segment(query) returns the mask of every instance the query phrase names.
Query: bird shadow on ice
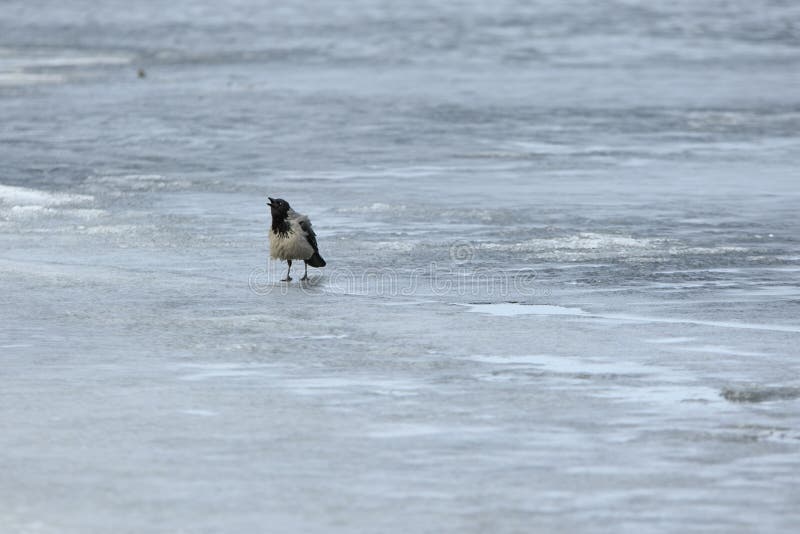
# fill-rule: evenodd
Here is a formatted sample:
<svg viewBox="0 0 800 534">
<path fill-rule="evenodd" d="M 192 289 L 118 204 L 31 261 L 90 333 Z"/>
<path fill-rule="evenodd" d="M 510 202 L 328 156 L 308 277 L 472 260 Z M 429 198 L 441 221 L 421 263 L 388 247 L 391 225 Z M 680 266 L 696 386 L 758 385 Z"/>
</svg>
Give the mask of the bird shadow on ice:
<svg viewBox="0 0 800 534">
<path fill-rule="evenodd" d="M 282 294 L 294 293 L 299 291 L 315 294 L 319 293 L 321 288 L 325 286 L 323 275 L 310 275 L 307 279 L 302 280 L 298 277 L 293 277 L 291 281 L 282 280 L 276 273 L 272 272 L 269 269 L 257 268 L 251 271 L 248 281 L 249 290 L 259 296 L 264 296 L 275 293 Z"/>
<path fill-rule="evenodd" d="M 306 288 L 310 289 L 317 288 L 323 286 L 324 277 L 320 275 L 321 276 L 310 276 L 305 280 L 300 280 L 298 285 L 302 288 Z"/>
</svg>

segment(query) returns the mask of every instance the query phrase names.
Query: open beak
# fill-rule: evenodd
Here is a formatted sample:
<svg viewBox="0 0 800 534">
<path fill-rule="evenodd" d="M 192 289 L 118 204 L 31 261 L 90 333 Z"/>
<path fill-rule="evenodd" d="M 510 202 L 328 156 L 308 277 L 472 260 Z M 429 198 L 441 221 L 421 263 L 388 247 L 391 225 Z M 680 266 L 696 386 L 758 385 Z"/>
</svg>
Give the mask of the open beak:
<svg viewBox="0 0 800 534">
<path fill-rule="evenodd" d="M 272 206 L 273 199 L 270 197 L 268 197 L 269 201 L 267 204 L 267 205 Z"/>
</svg>

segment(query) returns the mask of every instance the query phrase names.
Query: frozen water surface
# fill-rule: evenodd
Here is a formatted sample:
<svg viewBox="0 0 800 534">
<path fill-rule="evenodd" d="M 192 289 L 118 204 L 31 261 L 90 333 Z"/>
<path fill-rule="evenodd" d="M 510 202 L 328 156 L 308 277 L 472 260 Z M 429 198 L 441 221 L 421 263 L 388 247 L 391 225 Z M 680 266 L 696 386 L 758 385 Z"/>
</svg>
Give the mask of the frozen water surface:
<svg viewBox="0 0 800 534">
<path fill-rule="evenodd" d="M 0 12 L 0 533 L 283 532 L 795 532 L 800 521 L 799 186 L 800 128 L 800 10 L 791 2 L 466 2 L 183 2 L 10 2 Z M 285 266 L 267 262 L 267 195 L 283 197 L 313 219 L 327 264 L 304 285 L 279 283 Z"/>
</svg>

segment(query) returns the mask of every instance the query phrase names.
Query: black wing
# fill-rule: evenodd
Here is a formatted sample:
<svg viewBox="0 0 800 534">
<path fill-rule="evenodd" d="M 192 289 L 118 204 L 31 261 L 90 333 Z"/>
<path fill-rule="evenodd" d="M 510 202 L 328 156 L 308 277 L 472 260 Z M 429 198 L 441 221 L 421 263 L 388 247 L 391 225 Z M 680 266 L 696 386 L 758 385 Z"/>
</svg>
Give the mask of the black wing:
<svg viewBox="0 0 800 534">
<path fill-rule="evenodd" d="M 309 243 L 313 248 L 314 252 L 318 252 L 318 247 L 316 239 L 316 235 L 309 220 L 307 219 L 301 219 L 298 221 L 301 228 L 306 234 L 306 238 Z"/>
</svg>

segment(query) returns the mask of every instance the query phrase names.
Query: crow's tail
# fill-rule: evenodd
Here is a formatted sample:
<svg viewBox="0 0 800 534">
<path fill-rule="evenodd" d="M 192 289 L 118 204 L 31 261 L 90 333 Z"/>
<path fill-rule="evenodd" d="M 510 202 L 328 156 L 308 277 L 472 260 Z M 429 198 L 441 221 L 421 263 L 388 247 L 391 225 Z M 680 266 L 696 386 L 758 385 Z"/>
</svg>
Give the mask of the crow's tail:
<svg viewBox="0 0 800 534">
<path fill-rule="evenodd" d="M 326 262 L 320 255 L 318 252 L 314 252 L 314 254 L 308 259 L 304 261 L 308 264 L 313 267 L 317 267 L 318 268 L 326 266 Z"/>
</svg>

